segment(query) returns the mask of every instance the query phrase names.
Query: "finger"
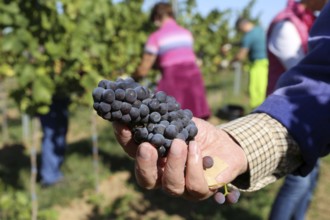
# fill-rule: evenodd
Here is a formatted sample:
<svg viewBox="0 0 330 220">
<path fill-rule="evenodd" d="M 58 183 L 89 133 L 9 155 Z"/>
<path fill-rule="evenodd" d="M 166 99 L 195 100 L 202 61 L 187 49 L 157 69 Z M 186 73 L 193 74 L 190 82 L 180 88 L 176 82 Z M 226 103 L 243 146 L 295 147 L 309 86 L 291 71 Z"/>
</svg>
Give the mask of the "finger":
<svg viewBox="0 0 330 220">
<path fill-rule="evenodd" d="M 114 131 L 116 138 L 127 154 L 132 157 L 135 158 L 136 153 L 138 145 L 136 144 L 132 138 L 132 133 L 130 129 L 125 125 L 121 123 L 115 122 L 113 122 L 112 125 L 113 125 Z"/>
<path fill-rule="evenodd" d="M 202 199 L 207 197 L 210 196 L 210 191 L 206 180 L 204 177 L 203 164 L 203 160 L 200 149 L 195 141 L 191 141 L 189 144 L 188 150 L 188 154 L 186 172 L 186 187 L 188 194 L 190 194 L 193 198 L 198 199 Z"/>
<path fill-rule="evenodd" d="M 156 149 L 150 144 L 146 142 L 141 144 L 138 148 L 136 156 L 135 170 L 135 174 L 138 184 L 142 187 L 148 189 L 156 189 L 160 178 L 159 171 L 157 164 L 158 154 Z"/>
<path fill-rule="evenodd" d="M 183 194 L 185 189 L 185 176 L 184 178 L 185 165 L 187 157 L 187 146 L 185 142 L 179 139 L 175 139 L 172 144 L 168 154 L 165 166 L 162 181 L 162 186 L 164 191 L 171 195 L 175 196 L 179 196 Z"/>
</svg>

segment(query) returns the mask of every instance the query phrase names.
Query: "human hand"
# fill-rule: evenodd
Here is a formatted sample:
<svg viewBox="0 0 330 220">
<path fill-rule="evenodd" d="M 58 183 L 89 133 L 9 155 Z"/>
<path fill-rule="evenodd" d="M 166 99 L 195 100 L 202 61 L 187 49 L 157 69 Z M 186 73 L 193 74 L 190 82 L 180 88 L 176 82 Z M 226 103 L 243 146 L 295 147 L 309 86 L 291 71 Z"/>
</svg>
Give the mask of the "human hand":
<svg viewBox="0 0 330 220">
<path fill-rule="evenodd" d="M 128 127 L 122 124 L 114 122 L 115 134 L 118 141 L 129 156 L 135 158 L 135 174 L 138 184 L 144 188 L 151 189 L 161 188 L 170 195 L 177 196 L 181 196 L 187 199 L 196 201 L 206 199 L 213 195 L 218 196 L 217 188 L 210 188 L 204 174 L 202 158 L 205 156 L 211 156 L 224 162 L 228 166 L 214 174 L 214 178 L 218 184 L 218 189 L 225 184 L 230 182 L 247 170 L 247 161 L 243 151 L 226 132 L 201 119 L 193 118 L 198 129 L 198 133 L 194 141 L 190 141 L 188 147 L 184 141 L 177 139 L 174 140 L 166 158 L 158 158 L 157 150 L 149 143 L 144 143 L 137 145 L 132 138 L 132 134 Z"/>
</svg>

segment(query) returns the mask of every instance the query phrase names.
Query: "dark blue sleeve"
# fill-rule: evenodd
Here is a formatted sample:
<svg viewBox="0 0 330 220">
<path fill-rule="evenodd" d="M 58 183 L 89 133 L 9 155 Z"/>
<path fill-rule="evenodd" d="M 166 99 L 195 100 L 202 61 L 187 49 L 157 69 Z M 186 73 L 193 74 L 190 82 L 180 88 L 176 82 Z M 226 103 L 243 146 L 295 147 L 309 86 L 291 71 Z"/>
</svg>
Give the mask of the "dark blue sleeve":
<svg viewBox="0 0 330 220">
<path fill-rule="evenodd" d="M 319 157 L 329 154 L 330 150 L 330 23 L 330 1 L 324 8 L 315 23 L 311 31 L 309 41 L 309 52 L 301 62 L 291 69 L 284 73 L 278 82 L 276 89 L 255 112 L 263 112 L 268 114 L 283 124 L 299 145 L 305 162 L 298 171 L 302 175 L 306 175 L 313 167 Z"/>
</svg>

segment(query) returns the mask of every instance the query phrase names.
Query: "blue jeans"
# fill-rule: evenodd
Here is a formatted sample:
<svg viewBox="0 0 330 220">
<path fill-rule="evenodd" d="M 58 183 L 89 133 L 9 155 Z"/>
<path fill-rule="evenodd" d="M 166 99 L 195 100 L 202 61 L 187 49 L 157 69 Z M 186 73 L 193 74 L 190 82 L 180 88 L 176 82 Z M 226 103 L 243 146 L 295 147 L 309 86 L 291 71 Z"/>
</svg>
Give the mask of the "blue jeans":
<svg viewBox="0 0 330 220">
<path fill-rule="evenodd" d="M 58 181 L 64 177 L 60 170 L 60 167 L 64 159 L 65 150 L 66 146 L 66 136 L 68 128 L 68 110 L 69 100 L 58 100 L 54 99 L 49 112 L 45 115 L 41 115 L 40 118 L 43 133 L 42 146 L 41 171 L 41 180 L 43 184 L 48 184 L 50 185 Z"/>
<path fill-rule="evenodd" d="M 285 179 L 284 183 L 281 188 L 273 204 L 269 219 L 272 220 L 300 220 L 304 219 L 306 213 L 313 194 L 315 188 L 317 184 L 319 171 L 319 160 L 312 171 L 305 177 L 293 175 L 288 175 Z"/>
</svg>

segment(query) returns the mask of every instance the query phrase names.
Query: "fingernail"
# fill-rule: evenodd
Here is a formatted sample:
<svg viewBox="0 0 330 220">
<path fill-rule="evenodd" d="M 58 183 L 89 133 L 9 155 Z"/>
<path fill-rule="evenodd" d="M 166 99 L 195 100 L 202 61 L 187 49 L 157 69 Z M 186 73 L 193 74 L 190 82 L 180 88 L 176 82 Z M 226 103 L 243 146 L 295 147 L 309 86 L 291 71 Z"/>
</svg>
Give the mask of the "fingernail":
<svg viewBox="0 0 330 220">
<path fill-rule="evenodd" d="M 198 157 L 199 159 L 198 154 L 198 146 L 196 142 L 194 141 L 190 141 L 189 144 L 189 154 L 193 156 L 194 156 L 194 162 L 197 163 L 198 161 Z"/>
<path fill-rule="evenodd" d="M 177 144 L 173 144 L 171 147 L 170 153 L 177 156 L 181 154 L 182 150 L 181 146 Z"/>
<path fill-rule="evenodd" d="M 138 151 L 138 155 L 137 156 L 147 160 L 148 159 L 150 159 L 151 155 L 150 151 L 142 147 L 140 147 Z"/>
</svg>

